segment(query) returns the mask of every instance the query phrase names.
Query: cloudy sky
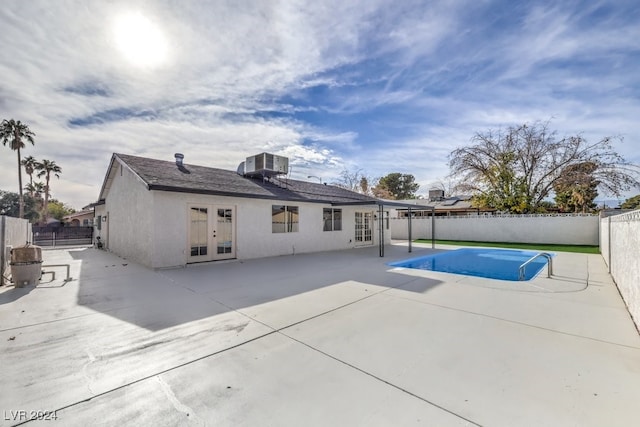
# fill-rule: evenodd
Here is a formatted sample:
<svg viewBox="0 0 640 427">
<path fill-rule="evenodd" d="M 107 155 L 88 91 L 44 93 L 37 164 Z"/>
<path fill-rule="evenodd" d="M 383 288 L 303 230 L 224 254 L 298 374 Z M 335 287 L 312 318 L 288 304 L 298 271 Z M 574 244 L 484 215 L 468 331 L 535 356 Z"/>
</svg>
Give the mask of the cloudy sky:
<svg viewBox="0 0 640 427">
<path fill-rule="evenodd" d="M 561 136 L 580 133 L 593 142 L 607 135 L 622 135 L 626 140 L 615 148 L 633 163 L 640 163 L 640 6 L 638 0 L 584 1 L 483 1 L 275 0 L 235 1 L 3 0 L 0 10 L 0 117 L 25 121 L 36 134 L 36 145 L 23 151 L 25 155 L 54 160 L 64 169 L 60 179 L 52 184 L 53 196 L 78 209 L 96 199 L 113 151 L 173 161 L 174 152 L 185 153 L 185 162 L 234 170 L 245 157 L 265 151 L 290 157 L 293 178 L 321 177 L 326 182 L 335 181 L 343 169 L 362 170 L 373 178 L 394 172 L 413 173 L 425 194 L 430 184 L 448 175 L 447 156 L 454 148 L 467 144 L 475 132 L 548 119 Z M 0 146 L 0 189 L 17 191 L 16 154 Z"/>
</svg>

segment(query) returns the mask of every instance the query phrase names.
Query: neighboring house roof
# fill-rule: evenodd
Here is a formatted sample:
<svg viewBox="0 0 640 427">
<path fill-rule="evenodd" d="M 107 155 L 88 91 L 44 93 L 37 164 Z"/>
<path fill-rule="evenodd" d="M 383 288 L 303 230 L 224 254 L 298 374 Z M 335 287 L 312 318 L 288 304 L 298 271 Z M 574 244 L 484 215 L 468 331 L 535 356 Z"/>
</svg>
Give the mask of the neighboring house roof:
<svg viewBox="0 0 640 427">
<path fill-rule="evenodd" d="M 430 208 L 433 208 L 436 213 L 457 214 L 461 214 L 473 212 L 494 212 L 497 210 L 493 208 L 478 208 L 473 206 L 472 201 L 472 196 L 468 195 L 460 195 L 443 198 L 433 199 L 428 201 Z M 415 199 L 410 200 L 403 200 L 402 203 L 406 205 L 396 210 L 403 211 L 407 210 L 408 204 L 416 204 L 423 203 L 425 200 Z M 413 210 L 428 210 L 417 205 Z"/>
<path fill-rule="evenodd" d="M 100 200 L 105 199 L 116 172 L 117 164 L 121 163 L 128 168 L 151 190 L 180 192 L 238 197 L 269 199 L 287 201 L 300 201 L 336 204 L 366 203 L 379 204 L 380 200 L 335 186 L 283 178 L 264 181 L 261 177 L 253 178 L 241 176 L 237 172 L 208 167 L 186 164 L 180 167 L 175 162 L 152 159 L 116 153 L 113 156 L 99 196 Z"/>
<path fill-rule="evenodd" d="M 93 216 L 94 213 L 93 210 L 83 210 L 78 212 L 77 212 L 67 215 L 63 217 L 63 220 L 71 220 L 75 218 L 85 216 L 89 216 L 87 215 Z"/>
<path fill-rule="evenodd" d="M 468 209 L 472 209 L 471 196 L 452 196 L 441 200 L 433 201 L 428 202 L 434 206 L 436 210 L 443 210 L 441 209 L 449 210 Z"/>
<path fill-rule="evenodd" d="M 91 210 L 93 213 L 93 209 L 97 206 L 105 204 L 105 203 L 104 199 L 91 203 L 86 206 L 83 207 L 83 210 Z"/>
<path fill-rule="evenodd" d="M 436 200 L 428 200 L 429 205 L 437 210 L 447 210 L 470 209 L 474 209 L 471 202 L 472 196 L 463 195 L 459 196 L 454 196 L 440 199 Z M 407 199 L 400 202 L 407 204 L 413 204 L 417 205 L 426 202 L 426 200 L 420 199 Z"/>
</svg>

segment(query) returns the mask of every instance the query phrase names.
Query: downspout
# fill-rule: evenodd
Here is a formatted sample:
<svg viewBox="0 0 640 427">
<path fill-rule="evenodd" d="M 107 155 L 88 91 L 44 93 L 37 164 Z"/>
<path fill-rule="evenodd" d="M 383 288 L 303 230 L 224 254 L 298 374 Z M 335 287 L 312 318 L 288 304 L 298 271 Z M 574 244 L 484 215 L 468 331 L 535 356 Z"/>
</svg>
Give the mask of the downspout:
<svg viewBox="0 0 640 427">
<path fill-rule="evenodd" d="M 5 247 L 5 226 L 6 216 L 0 216 L 0 286 L 4 285 L 5 262 L 6 264 L 5 255 L 6 250 Z"/>
<path fill-rule="evenodd" d="M 412 210 L 410 206 L 408 209 L 408 252 L 411 253 L 412 251 Z"/>
<path fill-rule="evenodd" d="M 108 210 L 106 213 L 107 218 L 106 221 L 106 246 L 104 247 L 107 251 L 111 251 L 109 249 L 109 239 L 110 231 L 109 227 L 110 221 L 110 214 Z M 102 229 L 101 231 L 101 237 L 102 235 Z"/>
<path fill-rule="evenodd" d="M 612 246 L 611 225 L 611 217 L 610 215 L 607 219 L 608 225 L 608 246 L 607 250 L 608 254 L 608 273 L 612 274 L 611 265 L 611 258 Z"/>
<path fill-rule="evenodd" d="M 379 222 L 379 249 L 380 257 L 384 257 L 384 221 L 383 216 L 384 212 L 382 203 L 379 206 L 378 216 Z"/>
</svg>

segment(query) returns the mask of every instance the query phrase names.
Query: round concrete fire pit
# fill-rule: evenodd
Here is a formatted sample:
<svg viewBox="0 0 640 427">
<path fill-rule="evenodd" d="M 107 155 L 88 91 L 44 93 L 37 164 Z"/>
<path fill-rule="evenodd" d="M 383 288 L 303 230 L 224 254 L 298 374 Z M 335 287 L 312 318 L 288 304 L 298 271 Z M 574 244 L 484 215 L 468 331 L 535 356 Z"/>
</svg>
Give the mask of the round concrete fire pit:
<svg viewBox="0 0 640 427">
<path fill-rule="evenodd" d="M 42 253 L 40 246 L 28 245 L 11 249 L 10 253 L 11 257 L 10 266 L 12 279 L 16 287 L 23 287 L 29 285 L 38 285 L 41 277 Z"/>
</svg>

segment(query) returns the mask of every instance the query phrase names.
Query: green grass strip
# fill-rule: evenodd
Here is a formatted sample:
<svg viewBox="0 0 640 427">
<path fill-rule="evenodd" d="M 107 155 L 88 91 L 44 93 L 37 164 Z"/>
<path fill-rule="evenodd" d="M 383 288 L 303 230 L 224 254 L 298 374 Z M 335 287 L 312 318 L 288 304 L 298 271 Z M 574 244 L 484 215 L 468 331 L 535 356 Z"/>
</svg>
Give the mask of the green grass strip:
<svg viewBox="0 0 640 427">
<path fill-rule="evenodd" d="M 526 249 L 544 251 L 571 252 L 577 253 L 598 254 L 600 253 L 599 246 L 583 245 L 571 245 L 549 244 L 508 243 L 506 242 L 479 242 L 463 241 L 441 240 L 435 240 L 436 244 L 463 246 L 471 246 L 494 247 L 520 249 Z M 425 243 L 430 244 L 432 240 L 426 239 L 420 239 L 413 241 L 417 243 Z"/>
</svg>

